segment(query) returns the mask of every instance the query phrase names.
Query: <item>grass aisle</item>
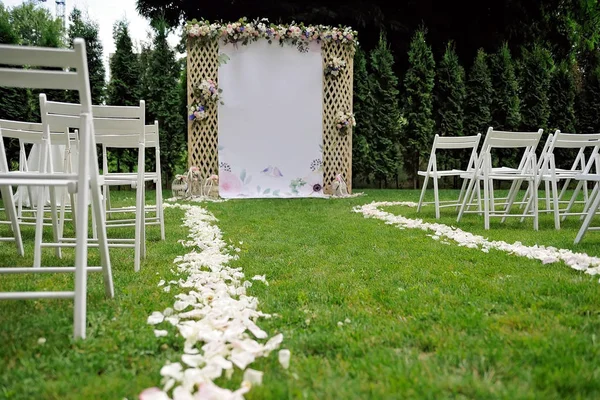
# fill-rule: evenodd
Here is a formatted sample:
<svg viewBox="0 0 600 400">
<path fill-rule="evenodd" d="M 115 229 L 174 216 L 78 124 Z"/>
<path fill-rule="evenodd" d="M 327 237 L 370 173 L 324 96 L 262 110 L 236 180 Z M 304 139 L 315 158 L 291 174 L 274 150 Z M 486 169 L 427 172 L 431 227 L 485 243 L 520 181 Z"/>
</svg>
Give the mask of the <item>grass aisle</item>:
<svg viewBox="0 0 600 400">
<path fill-rule="evenodd" d="M 316 399 L 457 398 L 600 398 L 600 318 L 598 278 L 575 271 L 561 263 L 547 264 L 491 250 L 489 254 L 432 240 L 422 230 L 402 230 L 352 212 L 353 206 L 374 201 L 417 201 L 417 191 L 368 191 L 366 197 L 338 200 L 248 200 L 204 204 L 216 217 L 226 240 L 242 241 L 240 258 L 231 265 L 242 268 L 246 277 L 265 274 L 270 286 L 254 284 L 248 292 L 259 299 L 261 311 L 281 315 L 259 324 L 270 336 L 280 332 L 284 335 L 283 347 L 292 350 L 291 367 L 285 371 L 278 363 L 275 353 L 250 365 L 265 372 L 263 386 L 253 388 L 247 399 L 312 398 Z M 142 389 L 159 384 L 158 372 L 167 359 L 176 360 L 182 345 L 177 339 L 155 338 L 145 319 L 152 312 L 172 305 L 174 293 L 163 293 L 156 286 L 160 276 L 166 280 L 174 258 L 187 251 L 175 242 L 187 234 L 180 226 L 181 210 L 168 209 L 167 242 L 157 242 L 158 233 L 150 234 L 149 257 L 138 274 L 125 261 L 133 250 L 120 250 L 115 267 L 116 300 L 104 300 L 99 276 L 93 275 L 90 293 L 88 341 L 74 343 L 70 341 L 72 304 L 66 301 L 1 302 L 0 310 L 0 398 L 72 399 L 134 399 Z M 600 235 L 591 232 L 578 247 L 572 245 L 579 223 L 569 219 L 560 232 L 553 230 L 551 216 L 542 220 L 539 232 L 532 232 L 531 222 L 495 224 L 486 233 L 481 218 L 471 214 L 457 225 L 453 211 L 446 209 L 440 222 L 497 240 L 520 241 L 527 245 L 544 244 L 600 256 Z M 0 288 L 59 286 L 62 278 L 21 282 L 1 276 Z M 390 207 L 386 211 L 434 222 L 432 206 L 420 214 L 407 207 Z M 14 249 L 2 244 L 2 260 L 15 256 Z M 48 339 L 43 346 L 36 343 L 41 335 Z"/>
</svg>

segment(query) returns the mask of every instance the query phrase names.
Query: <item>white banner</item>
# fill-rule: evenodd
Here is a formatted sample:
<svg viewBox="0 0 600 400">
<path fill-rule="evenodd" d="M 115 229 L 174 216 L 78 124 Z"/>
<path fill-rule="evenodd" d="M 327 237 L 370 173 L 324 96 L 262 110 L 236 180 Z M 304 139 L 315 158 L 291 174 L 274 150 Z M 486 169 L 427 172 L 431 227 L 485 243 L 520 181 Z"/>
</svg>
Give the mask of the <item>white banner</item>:
<svg viewBox="0 0 600 400">
<path fill-rule="evenodd" d="M 219 67 L 218 83 L 224 105 L 219 105 L 218 114 L 219 192 L 222 198 L 290 197 L 323 197 L 322 155 L 323 69 L 320 44 L 312 43 L 307 52 L 301 52 L 295 47 L 287 45 L 281 46 L 276 42 L 270 44 L 265 40 L 260 39 L 256 42 L 245 45 L 220 44 L 220 51 L 229 57 L 228 62 Z"/>
</svg>

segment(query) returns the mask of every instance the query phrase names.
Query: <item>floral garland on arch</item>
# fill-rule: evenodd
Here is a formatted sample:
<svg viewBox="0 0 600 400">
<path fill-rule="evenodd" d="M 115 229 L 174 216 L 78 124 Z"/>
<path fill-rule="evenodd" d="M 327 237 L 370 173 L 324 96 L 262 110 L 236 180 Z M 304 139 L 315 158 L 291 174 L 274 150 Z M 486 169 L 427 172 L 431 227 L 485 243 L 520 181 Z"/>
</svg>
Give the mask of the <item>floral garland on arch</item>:
<svg viewBox="0 0 600 400">
<path fill-rule="evenodd" d="M 188 38 L 198 41 L 203 44 L 208 44 L 220 39 L 225 43 L 229 43 L 246 45 L 261 38 L 266 39 L 269 43 L 278 42 L 282 47 L 285 43 L 293 45 L 303 52 L 308 51 L 307 47 L 311 42 L 324 43 L 331 43 L 335 42 L 343 44 L 357 46 L 357 32 L 349 27 L 333 27 L 321 25 L 314 26 L 294 23 L 288 24 L 274 24 L 265 19 L 249 21 L 244 17 L 237 21 L 229 23 L 217 22 L 212 23 L 206 20 L 193 20 L 186 23 L 184 31 Z"/>
</svg>

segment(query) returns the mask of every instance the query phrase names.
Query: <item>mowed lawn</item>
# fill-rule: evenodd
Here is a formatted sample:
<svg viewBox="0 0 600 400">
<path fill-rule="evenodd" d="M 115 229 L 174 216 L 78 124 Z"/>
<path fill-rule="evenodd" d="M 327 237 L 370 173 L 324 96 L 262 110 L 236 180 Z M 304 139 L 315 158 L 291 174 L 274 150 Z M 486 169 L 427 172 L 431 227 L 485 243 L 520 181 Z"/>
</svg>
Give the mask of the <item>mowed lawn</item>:
<svg viewBox="0 0 600 400">
<path fill-rule="evenodd" d="M 365 190 L 366 196 L 348 199 L 256 199 L 201 204 L 215 215 L 225 238 L 241 249 L 240 258 L 232 265 L 242 267 L 247 278 L 265 274 L 270 285 L 255 282 L 248 292 L 260 300 L 260 310 L 277 316 L 257 322 L 270 336 L 283 332 L 283 346 L 293 353 L 289 370 L 280 367 L 275 352 L 249 366 L 265 372 L 262 386 L 252 388 L 247 399 L 464 399 L 600 399 L 600 278 L 575 271 L 562 263 L 546 264 L 492 250 L 488 253 L 435 241 L 420 229 L 402 230 L 352 212 L 353 206 L 376 201 L 417 201 L 419 192 L 406 190 Z M 112 251 L 116 299 L 104 299 L 100 273 L 90 275 L 87 340 L 72 341 L 72 301 L 54 300 L 0 302 L 0 399 L 135 399 L 145 387 L 160 385 L 160 369 L 168 360 L 179 361 L 184 341 L 173 335 L 156 339 L 146 320 L 150 313 L 173 305 L 175 292 L 165 293 L 157 287 L 159 280 L 172 278 L 173 258 L 188 251 L 177 242 L 188 234 L 181 224 L 184 211 L 166 208 L 167 240 L 161 243 L 158 228 L 148 227 L 148 255 L 139 273 L 133 272 L 133 249 L 120 249 Z M 494 222 L 490 231 L 483 230 L 483 218 L 470 213 L 458 224 L 453 209 L 444 209 L 440 222 L 496 240 L 556 246 L 600 257 L 600 233 L 590 232 L 579 245 L 572 245 L 581 221 L 570 217 L 557 232 L 550 215 L 543 216 L 538 233 L 533 231 L 531 221 Z M 50 288 L 68 290 L 72 276 L 0 276 L 0 291 Z M 33 227 L 24 229 L 27 257 L 19 258 L 12 243 L 0 244 L 0 265 L 32 265 Z M 414 208 L 395 206 L 386 210 L 409 217 L 435 222 L 433 205 L 418 214 Z M 66 251 L 63 260 L 53 260 L 53 250 L 44 250 L 44 262 L 72 263 L 72 251 Z M 239 386 L 241 374 L 237 372 L 229 383 L 224 377 L 216 383 L 233 388 Z M 122 202 L 133 203 L 133 192 L 113 193 Z M 98 263 L 97 253 L 91 250 L 90 263 Z M 457 192 L 444 190 L 443 197 L 453 196 Z M 1 226 L 1 233 L 9 234 L 8 226 Z"/>
</svg>

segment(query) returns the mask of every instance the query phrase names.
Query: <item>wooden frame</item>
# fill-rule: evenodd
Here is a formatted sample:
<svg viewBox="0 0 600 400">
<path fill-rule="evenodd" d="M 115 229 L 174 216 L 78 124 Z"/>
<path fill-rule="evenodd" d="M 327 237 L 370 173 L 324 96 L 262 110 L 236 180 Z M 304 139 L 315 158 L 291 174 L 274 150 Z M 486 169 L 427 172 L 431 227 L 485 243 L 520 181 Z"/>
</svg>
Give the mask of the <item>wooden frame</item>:
<svg viewBox="0 0 600 400">
<path fill-rule="evenodd" d="M 323 80 L 323 170 L 324 193 L 332 194 L 331 186 L 337 174 L 341 174 L 348 185 L 348 192 L 351 193 L 352 171 L 352 132 L 341 136 L 335 124 L 338 112 L 353 112 L 353 68 L 354 46 L 333 41 L 322 43 L 323 71 L 328 62 L 337 57 L 346 62 L 346 68 L 340 71 L 337 77 L 326 75 Z M 199 168 L 203 179 L 219 172 L 218 159 L 218 113 L 216 104 L 207 104 L 206 108 L 207 118 L 199 124 L 188 120 L 188 168 L 195 165 Z M 211 79 L 218 83 L 219 55 L 218 41 L 201 41 L 194 38 L 187 38 L 187 94 L 188 106 L 196 101 L 192 88 L 204 79 Z M 279 45 L 273 42 L 273 46 Z"/>
</svg>

